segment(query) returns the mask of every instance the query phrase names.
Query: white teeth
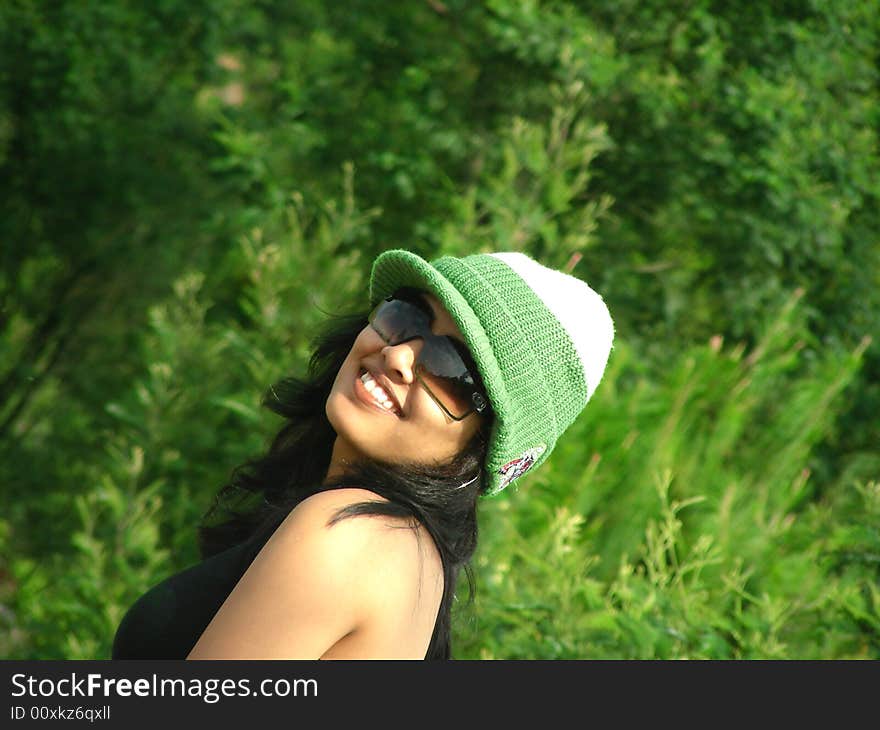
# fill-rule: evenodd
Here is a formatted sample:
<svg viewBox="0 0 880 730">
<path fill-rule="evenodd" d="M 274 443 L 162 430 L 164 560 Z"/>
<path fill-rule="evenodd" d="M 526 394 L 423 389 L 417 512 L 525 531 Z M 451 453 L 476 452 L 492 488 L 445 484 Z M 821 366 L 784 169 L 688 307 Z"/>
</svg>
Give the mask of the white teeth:
<svg viewBox="0 0 880 730">
<path fill-rule="evenodd" d="M 368 371 L 360 377 L 365 387 L 374 397 L 377 403 L 388 410 L 394 410 L 394 406 L 393 402 L 388 396 L 386 392 L 372 377 Z"/>
</svg>

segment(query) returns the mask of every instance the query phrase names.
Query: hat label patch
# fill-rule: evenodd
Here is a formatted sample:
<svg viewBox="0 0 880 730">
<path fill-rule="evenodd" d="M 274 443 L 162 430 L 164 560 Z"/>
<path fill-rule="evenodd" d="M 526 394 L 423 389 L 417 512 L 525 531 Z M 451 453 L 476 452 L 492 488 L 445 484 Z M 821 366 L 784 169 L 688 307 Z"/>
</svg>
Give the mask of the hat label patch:
<svg viewBox="0 0 880 730">
<path fill-rule="evenodd" d="M 530 448 L 520 456 L 510 461 L 498 470 L 498 474 L 502 477 L 499 489 L 505 488 L 513 481 L 524 474 L 532 467 L 539 456 L 547 449 L 544 444 Z"/>
</svg>

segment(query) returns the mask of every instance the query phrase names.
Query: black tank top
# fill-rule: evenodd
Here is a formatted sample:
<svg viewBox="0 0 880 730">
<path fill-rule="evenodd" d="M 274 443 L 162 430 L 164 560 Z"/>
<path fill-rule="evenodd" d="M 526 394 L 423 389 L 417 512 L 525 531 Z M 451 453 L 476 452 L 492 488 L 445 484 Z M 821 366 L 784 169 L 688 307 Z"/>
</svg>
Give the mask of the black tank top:
<svg viewBox="0 0 880 730">
<path fill-rule="evenodd" d="M 281 517 L 264 523 L 245 541 L 212 556 L 167 578 L 147 591 L 127 611 L 117 629 L 112 646 L 111 659 L 185 659 L 248 568 L 280 524 Z M 433 656 L 433 637 L 427 658 L 443 658 Z"/>
<path fill-rule="evenodd" d="M 214 555 L 164 580 L 150 589 L 131 606 L 123 618 L 114 637 L 111 659 L 185 659 L 267 540 L 266 536 L 258 531 L 246 541 Z"/>
</svg>

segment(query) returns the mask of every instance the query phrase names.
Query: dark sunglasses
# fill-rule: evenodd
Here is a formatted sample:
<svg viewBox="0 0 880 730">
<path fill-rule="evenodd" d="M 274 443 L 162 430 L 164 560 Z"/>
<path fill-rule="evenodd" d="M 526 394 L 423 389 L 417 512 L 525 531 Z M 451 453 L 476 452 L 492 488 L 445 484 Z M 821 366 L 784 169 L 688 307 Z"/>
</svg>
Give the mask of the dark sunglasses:
<svg viewBox="0 0 880 730">
<path fill-rule="evenodd" d="M 413 374 L 440 408 L 453 420 L 460 421 L 472 413 L 484 411 L 488 406 L 488 399 L 481 386 L 477 370 L 465 346 L 453 337 L 436 335 L 431 330 L 431 318 L 420 306 L 400 296 L 391 296 L 378 304 L 369 315 L 368 320 L 373 329 L 390 345 L 396 345 L 420 337 L 425 341 L 416 359 Z"/>
</svg>

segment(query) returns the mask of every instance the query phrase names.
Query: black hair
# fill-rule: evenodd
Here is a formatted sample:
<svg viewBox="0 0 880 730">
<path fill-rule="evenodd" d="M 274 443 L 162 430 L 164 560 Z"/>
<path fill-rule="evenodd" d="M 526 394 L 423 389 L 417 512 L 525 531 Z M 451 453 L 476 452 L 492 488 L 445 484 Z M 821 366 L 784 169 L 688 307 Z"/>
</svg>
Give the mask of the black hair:
<svg viewBox="0 0 880 730">
<path fill-rule="evenodd" d="M 481 418 L 481 426 L 464 448 L 445 464 L 421 465 L 364 459 L 350 465 L 342 475 L 325 481 L 336 434 L 325 414 L 325 406 L 337 374 L 360 332 L 369 324 L 366 313 L 332 315 L 313 342 L 306 378 L 287 377 L 269 387 L 263 398 L 263 405 L 286 420 L 265 454 L 234 468 L 229 482 L 220 489 L 197 529 L 199 551 L 203 559 L 251 539 L 261 547 L 294 507 L 308 497 L 325 490 L 356 486 L 373 492 L 389 500 L 362 502 L 346 506 L 334 515 L 329 524 L 361 515 L 384 515 L 408 518 L 415 530 L 420 523 L 433 538 L 443 563 L 444 591 L 426 659 L 451 659 L 451 623 L 456 584 L 462 569 L 468 580 L 470 602 L 475 589 L 470 562 L 477 545 L 477 499 L 487 486 L 483 470 L 493 418 L 491 407 L 471 417 Z M 410 294 L 415 290 L 406 287 L 401 293 Z"/>
</svg>

